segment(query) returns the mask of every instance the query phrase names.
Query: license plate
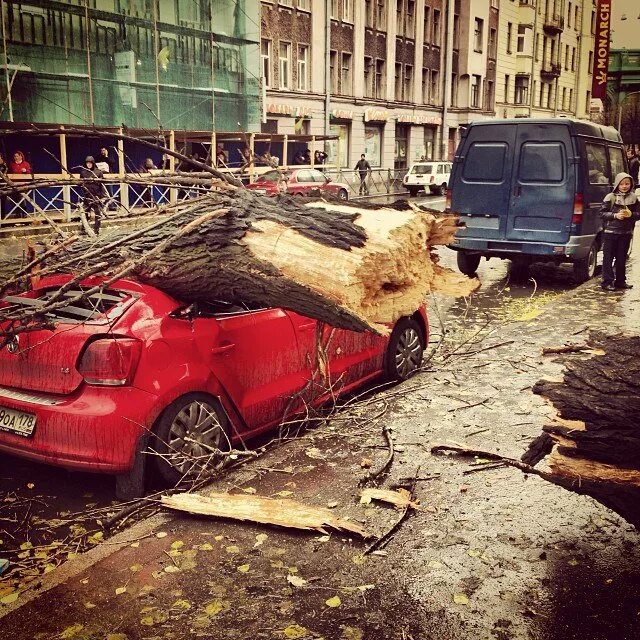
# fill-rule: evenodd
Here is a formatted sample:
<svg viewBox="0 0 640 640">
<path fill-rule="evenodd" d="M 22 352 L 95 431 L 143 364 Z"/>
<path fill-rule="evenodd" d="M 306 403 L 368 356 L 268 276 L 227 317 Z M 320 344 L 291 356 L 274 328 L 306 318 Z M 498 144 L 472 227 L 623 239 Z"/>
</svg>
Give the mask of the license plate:
<svg viewBox="0 0 640 640">
<path fill-rule="evenodd" d="M 36 425 L 36 415 L 7 408 L 0 407 L 0 431 L 4 431 L 27 437 L 32 435 Z"/>
</svg>

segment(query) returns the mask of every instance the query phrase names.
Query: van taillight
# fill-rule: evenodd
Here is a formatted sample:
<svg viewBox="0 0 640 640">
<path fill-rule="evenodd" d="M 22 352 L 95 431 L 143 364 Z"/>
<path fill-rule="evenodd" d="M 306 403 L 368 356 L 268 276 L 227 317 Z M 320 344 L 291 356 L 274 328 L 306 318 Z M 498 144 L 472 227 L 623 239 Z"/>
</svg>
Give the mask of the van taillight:
<svg viewBox="0 0 640 640">
<path fill-rule="evenodd" d="M 445 208 L 450 210 L 451 206 L 452 197 L 452 193 L 451 189 L 447 189 L 446 192 L 446 197 Z"/>
<path fill-rule="evenodd" d="M 82 356 L 78 367 L 78 371 L 87 383 L 108 386 L 123 386 L 132 381 L 139 359 L 141 350 L 141 344 L 137 339 L 121 338 L 105 338 L 96 340 L 88 345 Z"/>
<path fill-rule="evenodd" d="M 574 199 L 574 203 L 572 219 L 572 224 L 580 224 L 582 221 L 583 212 L 584 208 L 583 203 L 583 195 L 580 193 L 576 193 Z"/>
</svg>

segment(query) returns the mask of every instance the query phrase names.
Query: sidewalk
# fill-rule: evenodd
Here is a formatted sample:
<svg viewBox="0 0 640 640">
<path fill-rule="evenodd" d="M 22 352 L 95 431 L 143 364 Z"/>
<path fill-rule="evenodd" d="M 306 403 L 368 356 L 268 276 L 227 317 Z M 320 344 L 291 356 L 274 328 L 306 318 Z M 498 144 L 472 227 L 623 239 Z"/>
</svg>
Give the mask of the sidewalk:
<svg viewBox="0 0 640 640">
<path fill-rule="evenodd" d="M 448 332 L 425 373 L 391 390 L 370 397 L 354 409 L 232 473 L 211 490 L 247 491 L 266 496 L 284 495 L 309 504 L 334 507 L 336 514 L 361 523 L 375 535 L 389 530 L 400 516 L 393 508 L 360 505 L 358 481 L 367 473 L 362 464 L 378 464 L 388 453 L 381 434 L 383 423 L 394 430 L 396 451 L 386 488 L 418 473 L 415 493 L 423 506 L 396 531 L 380 555 L 362 555 L 367 543 L 334 533 L 329 536 L 179 515 L 162 516 L 143 522 L 43 578 L 61 582 L 20 607 L 23 598 L 7 609 L 0 623 L 15 639 L 79 638 L 94 639 L 211 638 L 247 640 L 262 638 L 323 638 L 327 640 L 624 639 L 637 637 L 637 603 L 640 596 L 640 552 L 637 531 L 596 502 L 505 467 L 482 471 L 467 460 L 429 455 L 430 444 L 451 440 L 517 457 L 539 432 L 551 410 L 530 388 L 539 378 L 561 376 L 562 362 L 540 355 L 542 347 L 586 340 L 589 330 L 640 331 L 640 269 L 637 263 L 630 273 L 636 290 L 604 295 L 595 280 L 572 291 L 562 290 L 513 301 L 500 292 L 508 285 L 502 279 L 481 290 L 477 303 L 456 302 L 446 311 Z M 430 307 L 434 335 L 438 333 L 436 303 Z"/>
</svg>

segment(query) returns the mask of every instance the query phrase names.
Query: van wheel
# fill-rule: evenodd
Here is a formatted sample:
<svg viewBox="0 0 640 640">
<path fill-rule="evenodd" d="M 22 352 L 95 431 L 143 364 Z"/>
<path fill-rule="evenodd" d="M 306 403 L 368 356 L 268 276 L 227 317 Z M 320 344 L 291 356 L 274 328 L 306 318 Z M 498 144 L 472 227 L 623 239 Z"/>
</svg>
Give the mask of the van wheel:
<svg viewBox="0 0 640 640">
<path fill-rule="evenodd" d="M 447 186 L 446 182 L 439 186 L 437 191 L 440 196 L 442 196 L 446 195 L 447 187 Z"/>
<path fill-rule="evenodd" d="M 523 282 L 527 280 L 529 272 L 530 263 L 525 260 L 512 260 L 509 272 L 510 277 L 512 281 L 517 282 Z"/>
<path fill-rule="evenodd" d="M 409 193 L 411 197 L 416 197 L 417 193 L 418 193 L 418 189 L 414 188 L 408 188 Z"/>
<path fill-rule="evenodd" d="M 582 259 L 574 261 L 573 266 L 574 278 L 578 284 L 586 282 L 595 276 L 597 263 L 598 246 L 595 241 L 590 248 L 588 256 Z"/>
<path fill-rule="evenodd" d="M 470 277 L 474 276 L 480 263 L 481 257 L 479 254 L 472 254 L 461 251 L 457 251 L 457 265 L 460 272 Z"/>
</svg>

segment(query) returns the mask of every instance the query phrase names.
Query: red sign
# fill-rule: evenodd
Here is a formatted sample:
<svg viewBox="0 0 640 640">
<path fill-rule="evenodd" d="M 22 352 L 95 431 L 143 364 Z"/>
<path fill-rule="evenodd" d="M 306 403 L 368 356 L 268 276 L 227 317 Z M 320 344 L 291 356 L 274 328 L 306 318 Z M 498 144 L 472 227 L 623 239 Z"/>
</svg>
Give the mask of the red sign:
<svg viewBox="0 0 640 640">
<path fill-rule="evenodd" d="M 604 99 L 606 96 L 609 55 L 611 16 L 611 5 L 613 0 L 598 0 L 596 18 L 596 28 L 594 54 L 594 60 L 592 88 L 592 97 Z"/>
</svg>

